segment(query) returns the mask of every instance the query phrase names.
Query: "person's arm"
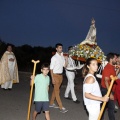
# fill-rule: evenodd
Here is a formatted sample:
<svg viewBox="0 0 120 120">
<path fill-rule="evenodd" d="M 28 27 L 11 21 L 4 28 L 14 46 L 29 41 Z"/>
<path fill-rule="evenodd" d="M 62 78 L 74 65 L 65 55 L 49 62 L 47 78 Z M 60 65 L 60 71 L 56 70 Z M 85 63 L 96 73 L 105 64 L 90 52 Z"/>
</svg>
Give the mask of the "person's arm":
<svg viewBox="0 0 120 120">
<path fill-rule="evenodd" d="M 34 78 L 32 74 L 30 78 L 31 79 L 30 82 L 30 86 L 32 86 L 32 81 L 34 85 L 34 80 L 35 76 Z"/>
<path fill-rule="evenodd" d="M 50 68 L 50 72 L 52 80 L 52 83 L 55 84 L 55 81 L 53 75 L 53 70 L 55 66 L 56 61 L 55 57 L 52 57 L 51 59 Z"/>
<path fill-rule="evenodd" d="M 55 81 L 53 75 L 53 69 L 50 70 L 52 81 L 52 83 L 55 84 Z"/>
<path fill-rule="evenodd" d="M 107 90 L 109 87 L 109 82 L 108 84 L 109 78 L 107 77 L 105 77 L 105 83 Z M 111 91 L 110 95 L 110 99 L 113 100 L 114 100 L 114 96 Z"/>
<path fill-rule="evenodd" d="M 107 90 L 109 88 L 109 84 L 108 81 L 111 80 L 107 77 L 106 76 L 104 80 Z"/>
<path fill-rule="evenodd" d="M 107 102 L 109 98 L 110 97 L 104 96 L 105 97 L 100 97 L 93 95 L 90 93 L 85 93 L 85 97 L 89 99 L 100 101 L 104 101 Z"/>
<path fill-rule="evenodd" d="M 116 74 L 117 76 L 120 72 L 120 62 L 117 62 L 116 66 L 115 64 L 116 72 Z"/>
<path fill-rule="evenodd" d="M 68 57 L 66 56 L 64 57 L 65 61 L 64 66 L 66 68 L 68 64 Z"/>
<path fill-rule="evenodd" d="M 107 102 L 109 98 L 105 96 L 103 97 L 99 97 L 91 94 L 90 92 L 91 92 L 93 88 L 92 84 L 95 82 L 94 78 L 90 76 L 91 77 L 88 77 L 85 81 L 86 84 L 90 86 L 86 86 L 87 88 L 86 87 L 85 97 L 89 99 L 101 101 L 106 101 Z M 89 88 L 88 89 L 88 87 L 89 87 Z"/>
<path fill-rule="evenodd" d="M 120 68 L 117 68 L 116 73 L 117 76 L 120 72 Z"/>
<path fill-rule="evenodd" d="M 50 77 L 48 75 L 48 93 L 49 91 L 50 81 Z"/>
</svg>

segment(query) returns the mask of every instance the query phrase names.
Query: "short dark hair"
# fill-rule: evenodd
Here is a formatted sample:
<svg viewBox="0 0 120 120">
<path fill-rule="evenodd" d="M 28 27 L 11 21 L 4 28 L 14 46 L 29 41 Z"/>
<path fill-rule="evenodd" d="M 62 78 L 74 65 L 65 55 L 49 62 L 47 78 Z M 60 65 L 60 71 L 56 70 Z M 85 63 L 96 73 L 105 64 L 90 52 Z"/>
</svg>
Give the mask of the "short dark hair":
<svg viewBox="0 0 120 120">
<path fill-rule="evenodd" d="M 11 46 L 13 48 L 15 46 L 9 43 L 7 43 L 6 48 L 7 50 L 8 46 Z"/>
<path fill-rule="evenodd" d="M 107 56 L 107 58 L 106 58 L 109 63 L 110 59 L 113 59 L 115 55 L 114 53 L 108 53 Z"/>
<path fill-rule="evenodd" d="M 49 64 L 48 63 L 44 63 L 41 65 L 41 69 L 48 68 L 49 70 Z"/>
<path fill-rule="evenodd" d="M 72 47 L 73 49 L 73 46 L 69 46 L 68 48 L 68 52 Z"/>
<path fill-rule="evenodd" d="M 58 43 L 55 45 L 55 49 L 56 48 L 60 46 L 64 46 L 60 43 Z"/>
<path fill-rule="evenodd" d="M 119 54 L 115 53 L 113 54 L 118 57 L 119 57 Z"/>
</svg>

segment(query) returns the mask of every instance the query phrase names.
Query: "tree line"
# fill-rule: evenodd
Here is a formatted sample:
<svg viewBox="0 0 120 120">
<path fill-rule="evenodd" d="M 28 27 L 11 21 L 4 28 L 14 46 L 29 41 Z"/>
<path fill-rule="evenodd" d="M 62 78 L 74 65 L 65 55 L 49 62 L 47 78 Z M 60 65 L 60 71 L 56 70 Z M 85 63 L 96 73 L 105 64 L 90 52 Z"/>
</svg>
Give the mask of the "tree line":
<svg viewBox="0 0 120 120">
<path fill-rule="evenodd" d="M 33 63 L 31 61 L 32 59 L 36 60 L 40 60 L 40 62 L 37 66 L 36 71 L 39 72 L 40 70 L 40 68 L 41 64 L 46 63 L 50 63 L 50 60 L 52 56 L 52 52 L 55 52 L 55 48 L 51 47 L 52 46 L 46 47 L 37 46 L 33 47 L 29 45 L 25 44 L 26 45 L 18 46 L 14 46 L 13 44 L 13 51 L 17 60 L 18 67 L 19 71 L 21 71 L 32 72 L 33 68 Z M 0 40 L 0 60 L 3 54 L 6 50 L 7 43 L 3 42 L 5 41 Z"/>
</svg>

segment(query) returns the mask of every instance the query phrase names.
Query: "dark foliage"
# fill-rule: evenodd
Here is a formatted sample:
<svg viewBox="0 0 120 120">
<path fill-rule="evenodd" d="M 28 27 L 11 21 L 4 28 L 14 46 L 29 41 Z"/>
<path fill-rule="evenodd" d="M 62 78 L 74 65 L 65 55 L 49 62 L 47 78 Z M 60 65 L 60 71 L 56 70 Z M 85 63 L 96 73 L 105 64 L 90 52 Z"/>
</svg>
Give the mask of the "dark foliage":
<svg viewBox="0 0 120 120">
<path fill-rule="evenodd" d="M 55 49 L 51 47 L 40 47 L 42 46 L 33 47 L 29 45 L 25 44 L 27 45 L 17 46 L 16 48 L 16 45 L 13 49 L 14 54 L 15 54 L 17 60 L 19 71 L 21 71 L 32 72 L 33 68 L 33 63 L 31 61 L 32 59 L 36 60 L 40 60 L 40 63 L 38 64 L 37 65 L 36 71 L 39 73 L 40 71 L 40 67 L 42 63 L 50 63 L 50 60 L 52 56 L 52 52 L 55 52 Z M 3 54 L 6 50 L 6 45 L 8 45 L 4 42 L 0 40 L 0 58 L 1 58 Z"/>
</svg>

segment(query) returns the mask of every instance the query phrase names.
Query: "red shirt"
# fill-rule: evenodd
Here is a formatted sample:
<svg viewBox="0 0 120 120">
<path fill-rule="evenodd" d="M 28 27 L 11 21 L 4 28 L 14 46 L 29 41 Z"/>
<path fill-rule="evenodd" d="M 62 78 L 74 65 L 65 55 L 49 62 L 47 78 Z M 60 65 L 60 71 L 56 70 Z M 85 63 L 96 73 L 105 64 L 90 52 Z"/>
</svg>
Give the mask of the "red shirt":
<svg viewBox="0 0 120 120">
<path fill-rule="evenodd" d="M 105 77 L 108 77 L 109 78 L 108 83 L 110 86 L 110 79 L 111 81 L 110 77 L 111 75 L 116 76 L 115 67 L 112 65 L 108 63 L 105 67 L 102 72 L 102 76 L 101 85 L 103 88 L 106 88 L 105 81 Z M 115 88 L 115 85 L 114 83 L 112 91 L 113 90 L 114 92 Z"/>
</svg>

